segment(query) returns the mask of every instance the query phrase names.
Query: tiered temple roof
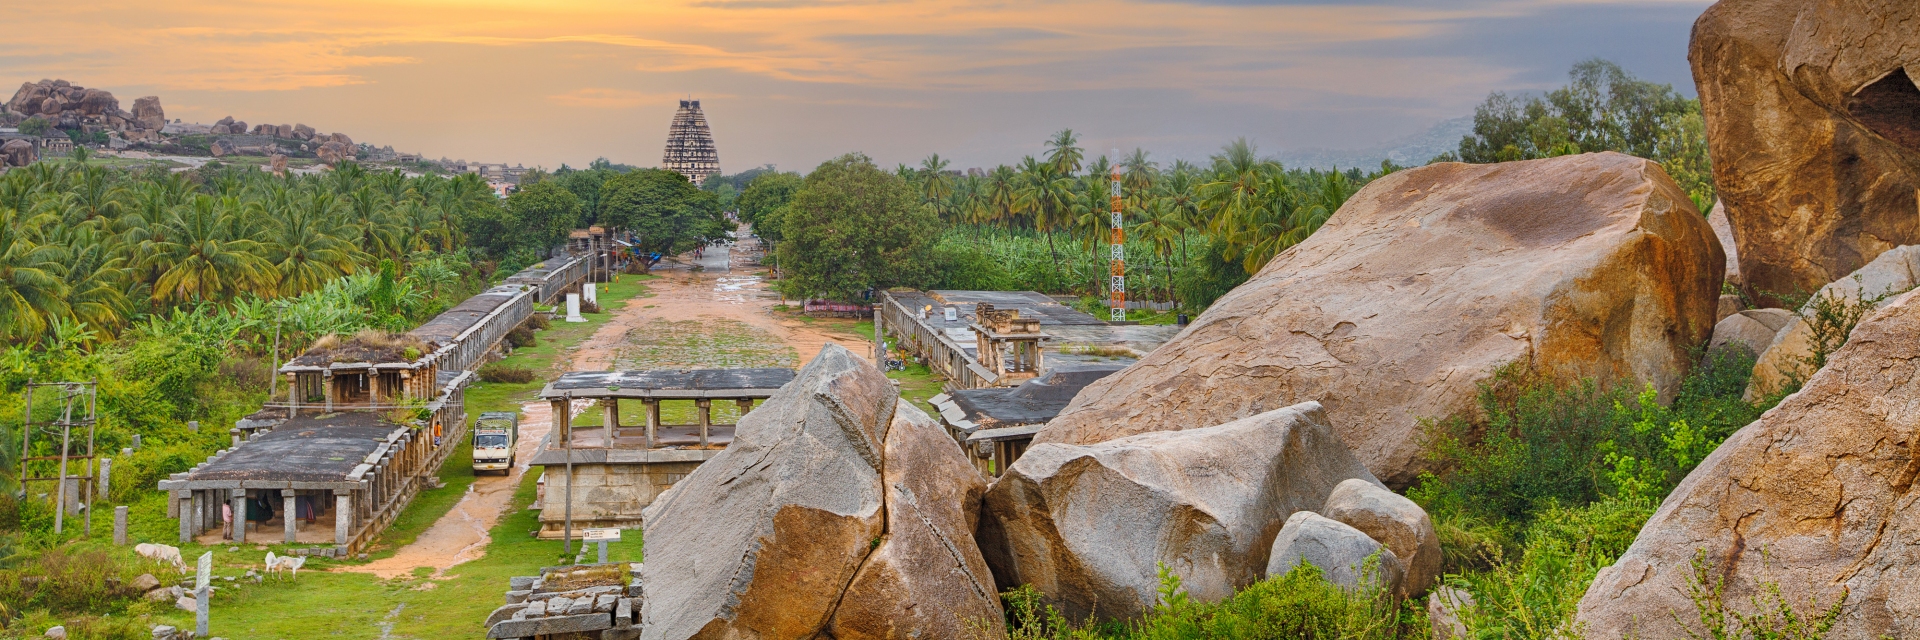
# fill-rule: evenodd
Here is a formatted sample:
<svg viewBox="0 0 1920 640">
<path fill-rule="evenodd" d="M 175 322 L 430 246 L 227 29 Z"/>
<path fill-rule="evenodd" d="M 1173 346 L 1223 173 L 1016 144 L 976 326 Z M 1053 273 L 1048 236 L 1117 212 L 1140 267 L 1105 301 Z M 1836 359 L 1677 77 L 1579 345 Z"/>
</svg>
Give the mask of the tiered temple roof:
<svg viewBox="0 0 1920 640">
<path fill-rule="evenodd" d="M 707 122 L 698 100 L 682 100 L 671 126 L 663 160 L 664 168 L 681 173 L 697 185 L 709 177 L 720 173 L 716 151 Z"/>
</svg>

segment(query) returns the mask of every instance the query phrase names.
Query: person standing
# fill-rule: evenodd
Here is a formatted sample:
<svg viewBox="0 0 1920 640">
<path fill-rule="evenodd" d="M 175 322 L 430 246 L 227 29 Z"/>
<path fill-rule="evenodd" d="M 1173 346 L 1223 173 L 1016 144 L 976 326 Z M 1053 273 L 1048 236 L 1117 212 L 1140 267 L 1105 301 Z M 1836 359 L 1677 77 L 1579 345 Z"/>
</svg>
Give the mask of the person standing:
<svg viewBox="0 0 1920 640">
<path fill-rule="evenodd" d="M 231 501 L 222 501 L 222 527 L 224 540 L 232 540 L 233 513 Z"/>
</svg>

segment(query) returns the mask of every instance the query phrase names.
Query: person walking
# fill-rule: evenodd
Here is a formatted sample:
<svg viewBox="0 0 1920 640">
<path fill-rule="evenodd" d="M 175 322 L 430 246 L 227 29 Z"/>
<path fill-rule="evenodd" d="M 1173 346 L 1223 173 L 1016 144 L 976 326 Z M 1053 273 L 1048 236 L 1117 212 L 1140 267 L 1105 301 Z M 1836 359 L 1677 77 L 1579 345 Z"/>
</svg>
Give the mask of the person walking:
<svg viewBox="0 0 1920 640">
<path fill-rule="evenodd" d="M 232 540 L 233 513 L 232 506 L 230 501 L 222 501 L 222 527 L 224 540 Z"/>
</svg>

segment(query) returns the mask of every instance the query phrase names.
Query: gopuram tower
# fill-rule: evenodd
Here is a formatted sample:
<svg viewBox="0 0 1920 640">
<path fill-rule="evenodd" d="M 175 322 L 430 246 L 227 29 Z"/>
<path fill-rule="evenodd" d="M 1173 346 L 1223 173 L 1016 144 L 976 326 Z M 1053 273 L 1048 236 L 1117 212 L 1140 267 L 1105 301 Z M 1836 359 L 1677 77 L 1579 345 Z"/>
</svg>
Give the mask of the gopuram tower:
<svg viewBox="0 0 1920 640">
<path fill-rule="evenodd" d="M 672 123 L 666 145 L 663 161 L 664 168 L 686 175 L 695 185 L 699 185 L 707 178 L 719 173 L 717 154 L 707 123 L 698 100 L 681 100 L 679 108 Z"/>
</svg>

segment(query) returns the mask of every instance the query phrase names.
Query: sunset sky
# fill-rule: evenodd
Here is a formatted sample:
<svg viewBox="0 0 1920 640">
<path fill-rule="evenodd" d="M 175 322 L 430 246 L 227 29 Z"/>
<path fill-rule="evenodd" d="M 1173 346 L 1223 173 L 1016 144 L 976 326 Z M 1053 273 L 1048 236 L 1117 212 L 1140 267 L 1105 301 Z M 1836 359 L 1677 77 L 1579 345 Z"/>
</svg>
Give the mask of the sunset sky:
<svg viewBox="0 0 1920 640">
<path fill-rule="evenodd" d="M 113 91 L 126 109 L 138 95 L 160 95 L 169 117 L 210 123 L 227 114 L 252 123 L 301 123 L 432 157 L 578 167 L 598 156 L 641 166 L 656 165 L 678 98 L 702 98 L 726 173 L 768 163 L 800 171 L 845 151 L 864 151 L 886 166 L 939 152 L 959 168 L 1007 163 L 1038 152 L 1048 133 L 1071 126 L 1089 149 L 1146 147 L 1159 159 L 1203 159 L 1232 137 L 1247 136 L 1267 152 L 1306 147 L 1361 148 L 1422 131 L 1439 120 L 1463 116 L 1491 90 L 1538 90 L 1560 84 L 1573 61 L 1599 56 L 1693 94 L 1685 58 L 1688 30 L 1707 0 L 1380 0 L 1369 2 L 1294 0 L 943 0 L 514 0 L 263 0 L 252 2 L 84 0 L 80 2 L 8 2 L 0 55 L 4 100 L 22 82 L 54 77 Z"/>
</svg>

